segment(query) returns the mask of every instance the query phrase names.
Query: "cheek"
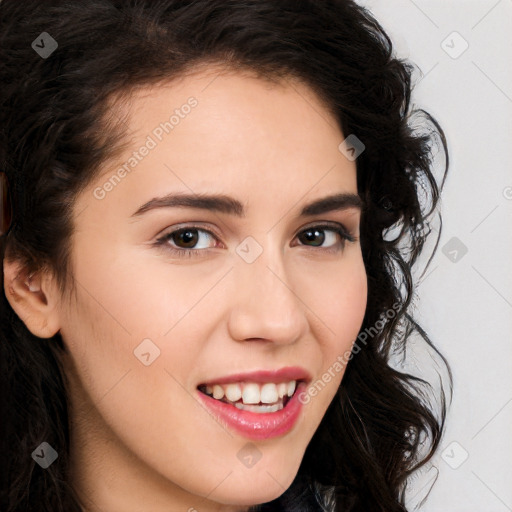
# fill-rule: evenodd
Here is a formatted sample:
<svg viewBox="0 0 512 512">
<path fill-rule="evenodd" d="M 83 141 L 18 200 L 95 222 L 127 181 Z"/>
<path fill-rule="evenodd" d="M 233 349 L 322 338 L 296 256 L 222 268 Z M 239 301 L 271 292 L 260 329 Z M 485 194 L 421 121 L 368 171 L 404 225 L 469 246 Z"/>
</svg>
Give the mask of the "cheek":
<svg viewBox="0 0 512 512">
<path fill-rule="evenodd" d="M 328 277 L 324 276 L 321 282 L 322 286 L 317 288 L 314 297 L 315 312 L 323 322 L 326 334 L 317 338 L 323 342 L 325 352 L 331 354 L 343 352 L 352 345 L 358 334 L 364 318 L 367 302 L 367 277 L 362 258 L 354 258 L 354 261 L 346 265 L 337 272 L 331 272 Z"/>
<path fill-rule="evenodd" d="M 350 357 L 352 346 L 358 335 L 364 318 L 367 301 L 367 278 L 362 257 L 353 259 L 350 264 L 340 265 L 337 272 L 331 270 L 327 273 L 316 276 L 318 285 L 314 290 L 310 288 L 308 304 L 314 312 L 316 330 L 315 335 L 321 354 L 321 369 L 313 381 L 303 394 L 301 399 L 304 404 L 308 404 L 317 413 L 313 414 L 319 421 L 338 390 Z"/>
<path fill-rule="evenodd" d="M 209 452 L 208 439 L 203 429 L 209 417 L 182 384 L 194 367 L 194 355 L 187 350 L 179 350 L 175 347 L 184 343 L 173 330 L 167 338 L 157 337 L 163 325 L 154 326 L 152 321 L 159 316 L 154 303 L 152 309 L 142 302 L 134 318 L 135 311 L 122 317 L 119 309 L 117 319 L 112 315 L 114 299 L 123 302 L 124 288 L 95 290 L 89 281 L 89 293 L 78 291 L 79 302 L 67 314 L 67 322 L 60 331 L 69 349 L 65 362 L 66 372 L 71 383 L 71 394 L 89 433 L 82 433 L 84 440 L 90 435 L 95 443 L 100 444 L 105 431 L 113 433 L 114 446 L 127 446 L 142 460 L 173 481 L 188 487 L 193 481 L 196 493 L 206 493 L 202 486 L 213 488 L 218 482 L 216 472 L 211 469 L 199 479 L 191 461 Z M 152 338 L 160 353 L 154 360 L 154 348 L 148 343 L 135 355 L 134 351 L 142 340 Z M 135 326 L 138 319 L 142 326 L 127 332 L 120 323 L 124 318 Z M 191 442 L 184 443 L 184 439 L 204 439 L 203 452 Z M 144 353 L 150 353 L 150 365 L 144 365 Z M 217 427 L 222 436 L 222 429 L 212 421 L 211 432 Z M 168 330 L 174 324 L 166 322 L 164 327 Z M 206 467 L 214 468 L 213 462 L 208 461 Z M 132 464 L 133 460 L 125 460 L 124 464 Z M 132 294 L 139 289 L 132 288 Z M 175 345 L 169 342 L 175 340 Z"/>
<path fill-rule="evenodd" d="M 79 315 L 84 321 L 86 329 L 97 330 L 98 338 L 103 340 L 107 335 L 112 340 L 115 350 L 123 349 L 133 357 L 132 350 L 147 337 L 159 345 L 170 338 L 175 327 L 194 307 L 201 297 L 206 294 L 212 281 L 195 275 L 194 284 L 190 282 L 191 272 L 180 272 L 179 268 L 173 269 L 163 263 L 165 259 L 155 257 L 151 249 L 142 249 L 137 246 L 128 246 L 120 242 L 108 245 L 95 238 L 88 243 L 77 247 L 74 263 L 74 271 L 77 279 L 81 311 L 70 313 Z"/>
</svg>

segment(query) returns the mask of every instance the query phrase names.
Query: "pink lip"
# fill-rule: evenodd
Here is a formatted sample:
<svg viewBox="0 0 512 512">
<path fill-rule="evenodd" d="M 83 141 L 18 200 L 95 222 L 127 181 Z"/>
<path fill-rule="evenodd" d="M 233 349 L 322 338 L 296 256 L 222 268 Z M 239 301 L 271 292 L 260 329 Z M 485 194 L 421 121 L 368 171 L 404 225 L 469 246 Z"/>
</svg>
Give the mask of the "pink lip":
<svg viewBox="0 0 512 512">
<path fill-rule="evenodd" d="M 232 405 L 213 398 L 205 394 L 198 390 L 199 398 L 213 413 L 219 420 L 242 435 L 257 440 L 261 440 L 273 438 L 287 433 L 295 424 L 301 412 L 303 404 L 299 401 L 298 396 L 307 386 L 307 382 L 298 382 L 295 393 L 281 410 L 271 413 L 257 413 L 241 410 Z M 259 376 L 267 378 L 266 374 Z M 252 379 L 254 375 L 250 374 Z M 290 380 L 294 380 L 293 376 Z"/>
<path fill-rule="evenodd" d="M 201 383 L 203 385 L 226 384 L 240 382 L 251 382 L 258 383 L 275 382 L 273 383 L 288 382 L 293 380 L 300 381 L 298 380 L 310 381 L 312 376 L 304 369 L 300 367 L 285 367 L 278 370 L 261 370 L 244 373 L 232 374 L 232 375 L 220 377 Z"/>
</svg>

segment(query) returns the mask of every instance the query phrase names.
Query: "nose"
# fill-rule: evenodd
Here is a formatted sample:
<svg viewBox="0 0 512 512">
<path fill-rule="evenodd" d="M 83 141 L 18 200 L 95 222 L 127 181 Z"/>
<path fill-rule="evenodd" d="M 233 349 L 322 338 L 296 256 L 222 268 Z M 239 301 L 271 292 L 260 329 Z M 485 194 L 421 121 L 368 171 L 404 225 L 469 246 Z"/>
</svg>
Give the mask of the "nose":
<svg viewBox="0 0 512 512">
<path fill-rule="evenodd" d="M 264 251 L 255 261 L 249 264 L 242 260 L 237 261 L 233 270 L 234 286 L 231 309 L 228 324 L 229 332 L 233 339 L 240 341 L 254 340 L 267 341 L 277 344 L 292 344 L 302 337 L 308 328 L 306 313 L 308 309 L 303 299 L 293 288 L 294 284 L 285 269 L 282 260 L 278 254 L 271 255 L 269 251 Z"/>
</svg>

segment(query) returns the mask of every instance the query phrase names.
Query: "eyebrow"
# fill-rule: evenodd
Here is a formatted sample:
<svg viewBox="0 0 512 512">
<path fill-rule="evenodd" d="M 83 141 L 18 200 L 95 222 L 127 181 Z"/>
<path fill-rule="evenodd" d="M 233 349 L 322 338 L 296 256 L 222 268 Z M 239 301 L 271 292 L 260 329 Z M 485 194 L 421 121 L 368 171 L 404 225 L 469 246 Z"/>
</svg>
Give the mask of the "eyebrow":
<svg viewBox="0 0 512 512">
<path fill-rule="evenodd" d="M 221 194 L 207 195 L 209 194 L 192 194 L 172 193 L 165 196 L 153 198 L 138 208 L 130 217 L 136 217 L 155 209 L 176 207 L 181 208 L 190 208 L 201 209 L 235 216 L 241 218 L 245 217 L 246 213 L 243 204 L 235 198 Z M 333 211 L 342 211 L 351 208 L 363 209 L 364 203 L 358 194 L 350 193 L 339 193 L 318 199 L 304 206 L 300 212 L 298 217 L 303 217 L 327 213 Z"/>
</svg>

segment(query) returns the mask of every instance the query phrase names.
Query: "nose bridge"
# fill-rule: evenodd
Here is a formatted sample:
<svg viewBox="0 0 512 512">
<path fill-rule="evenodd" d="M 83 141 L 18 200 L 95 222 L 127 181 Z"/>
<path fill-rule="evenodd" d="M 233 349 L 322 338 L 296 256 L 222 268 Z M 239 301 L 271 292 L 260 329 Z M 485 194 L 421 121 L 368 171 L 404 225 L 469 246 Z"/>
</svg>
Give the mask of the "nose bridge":
<svg viewBox="0 0 512 512">
<path fill-rule="evenodd" d="M 251 338 L 267 339 L 277 343 L 292 343 L 298 339 L 307 325 L 305 314 L 305 306 L 297 296 L 285 267 L 284 254 L 279 245 L 272 241 L 276 233 L 266 235 L 265 244 L 257 244 L 254 240 L 246 240 L 247 246 L 242 242 L 237 250 L 240 256 L 236 262 L 234 270 L 236 285 L 229 325 L 233 338 L 240 340 Z"/>
</svg>

